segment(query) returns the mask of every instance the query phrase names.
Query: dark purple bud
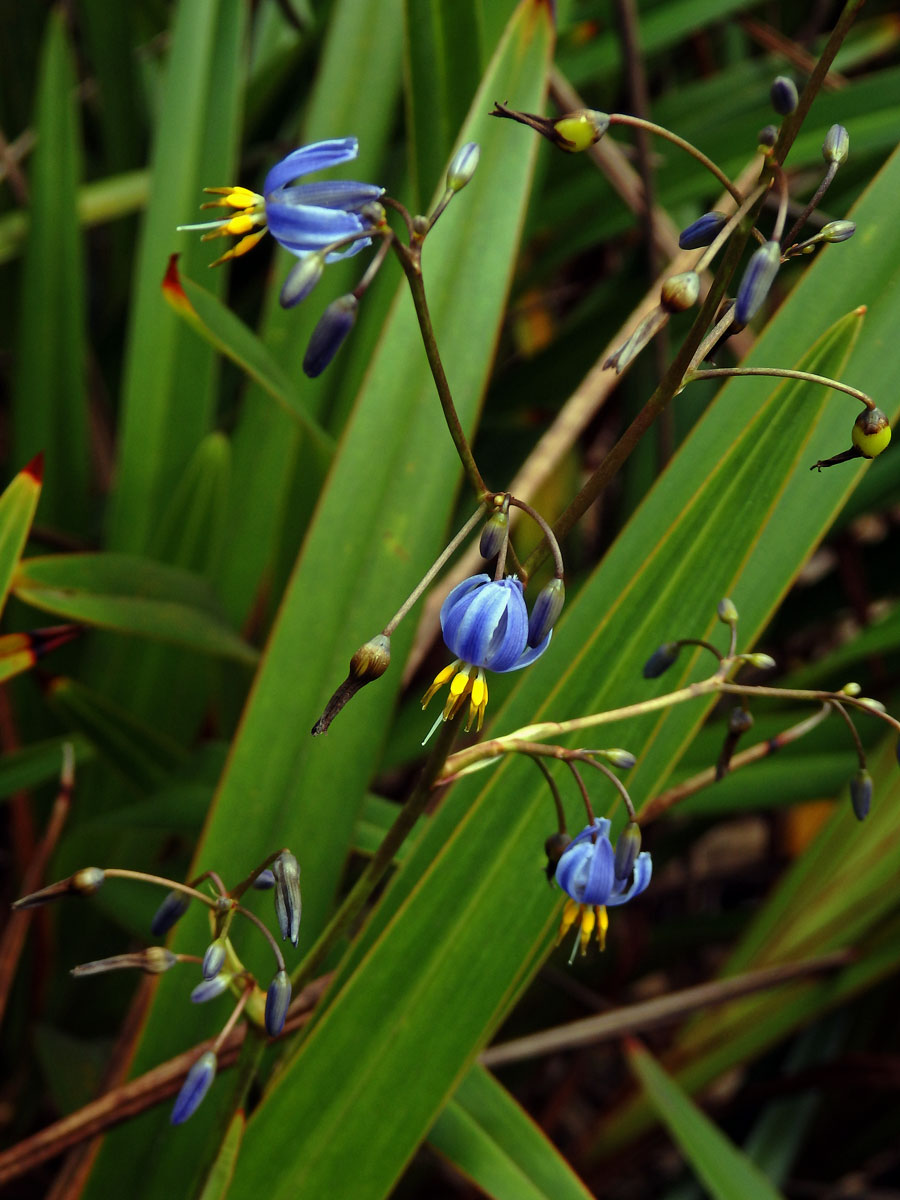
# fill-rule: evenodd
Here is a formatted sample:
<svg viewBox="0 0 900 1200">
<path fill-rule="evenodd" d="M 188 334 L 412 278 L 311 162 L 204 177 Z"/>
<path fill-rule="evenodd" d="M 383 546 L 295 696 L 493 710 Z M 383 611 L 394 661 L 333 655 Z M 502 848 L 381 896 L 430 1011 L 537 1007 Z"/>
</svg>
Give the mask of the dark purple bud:
<svg viewBox="0 0 900 1200">
<path fill-rule="evenodd" d="M 745 325 L 757 312 L 766 298 L 779 269 L 781 257 L 780 243 L 776 241 L 768 241 L 753 254 L 745 271 L 738 290 L 735 305 L 735 320 L 740 325 Z"/>
<path fill-rule="evenodd" d="M 728 730 L 730 734 L 738 736 L 750 730 L 754 724 L 752 715 L 749 711 L 740 706 L 735 706 L 729 715 Z"/>
<path fill-rule="evenodd" d="M 644 679 L 650 679 L 659 677 L 673 665 L 677 659 L 680 649 L 677 642 L 668 642 L 661 645 L 650 657 L 645 663 L 642 671 Z"/>
<path fill-rule="evenodd" d="M 710 245 L 728 221 L 727 215 L 718 211 L 712 211 L 704 214 L 683 230 L 679 236 L 679 247 L 683 250 L 696 249 Z"/>
<path fill-rule="evenodd" d="M 529 619 L 527 643 L 531 648 L 540 645 L 554 626 L 560 615 L 565 601 L 565 586 L 562 578 L 555 578 L 544 586 L 536 599 Z"/>
<path fill-rule="evenodd" d="M 793 80 L 785 76 L 777 76 L 772 84 L 770 91 L 771 102 L 774 109 L 779 115 L 785 116 L 795 111 L 799 100 L 797 88 Z"/>
<path fill-rule="evenodd" d="M 778 135 L 778 128 L 774 125 L 767 125 L 760 130 L 757 138 L 759 146 L 770 148 L 774 146 Z"/>
<path fill-rule="evenodd" d="M 823 147 L 823 158 L 827 164 L 842 164 L 847 160 L 849 152 L 849 134 L 846 128 L 839 124 L 835 124 L 828 131 Z"/>
<path fill-rule="evenodd" d="M 614 863 L 614 873 L 617 880 L 626 880 L 630 877 L 641 846 L 641 835 L 640 828 L 636 822 L 630 821 L 626 825 L 615 846 Z"/>
<path fill-rule="evenodd" d="M 204 955 L 201 970 L 204 980 L 210 980 L 218 976 L 226 961 L 227 953 L 225 939 L 221 937 L 214 940 L 208 947 Z"/>
<path fill-rule="evenodd" d="M 215 1054 L 211 1051 L 206 1051 L 198 1058 L 189 1071 L 174 1104 L 170 1118 L 171 1125 L 179 1125 L 192 1116 L 205 1097 L 215 1077 L 217 1062 Z"/>
<path fill-rule="evenodd" d="M 556 868 L 563 854 L 571 842 L 571 838 L 566 832 L 557 832 L 546 839 L 544 847 L 547 858 L 545 872 L 548 882 L 552 883 L 554 879 Z"/>
<path fill-rule="evenodd" d="M 509 497 L 504 497 L 501 507 L 494 511 L 483 527 L 479 544 L 479 553 L 484 560 L 491 560 L 499 554 L 508 536 L 509 526 L 508 510 L 509 506 Z"/>
<path fill-rule="evenodd" d="M 872 777 L 866 769 L 859 769 L 850 782 L 850 794 L 854 813 L 859 821 L 865 820 L 869 813 L 873 792 L 873 784 Z"/>
<path fill-rule="evenodd" d="M 255 878 L 252 885 L 256 890 L 268 890 L 275 886 L 275 878 L 271 869 L 267 868 L 259 873 Z"/>
<path fill-rule="evenodd" d="M 349 294 L 337 299 L 328 306 L 314 329 L 309 342 L 303 362 L 303 369 L 308 377 L 314 378 L 321 374 L 330 363 L 355 323 L 357 315 L 358 303 L 355 296 Z"/>
<path fill-rule="evenodd" d="M 265 1028 L 270 1037 L 277 1037 L 282 1032 L 291 998 L 291 983 L 287 973 L 283 968 L 275 975 L 268 988 L 265 1010 Z"/>
<path fill-rule="evenodd" d="M 301 913 L 301 898 L 299 881 L 300 873 L 299 865 L 294 855 L 285 849 L 271 865 L 276 881 L 276 886 L 274 894 L 276 917 L 283 941 L 289 937 L 295 948 L 298 944 Z"/>
<path fill-rule="evenodd" d="M 164 936 L 172 928 L 188 909 L 190 902 L 190 898 L 187 894 L 173 889 L 165 897 L 155 913 L 150 925 L 151 932 L 158 937 Z"/>
</svg>

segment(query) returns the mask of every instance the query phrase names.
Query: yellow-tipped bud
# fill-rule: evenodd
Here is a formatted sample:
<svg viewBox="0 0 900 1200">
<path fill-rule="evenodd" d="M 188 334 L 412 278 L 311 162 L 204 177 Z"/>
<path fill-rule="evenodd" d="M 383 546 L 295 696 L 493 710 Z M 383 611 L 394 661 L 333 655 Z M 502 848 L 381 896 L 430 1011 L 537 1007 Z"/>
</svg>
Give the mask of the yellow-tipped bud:
<svg viewBox="0 0 900 1200">
<path fill-rule="evenodd" d="M 557 143 L 561 148 L 573 153 L 584 151 L 597 142 L 607 131 L 610 121 L 608 115 L 597 110 L 583 109 L 566 115 L 553 123 L 553 129 L 558 138 Z"/>
<path fill-rule="evenodd" d="M 684 311 L 694 306 L 698 301 L 700 289 L 700 277 L 695 271 L 687 271 L 672 276 L 663 283 L 661 291 L 661 305 L 667 312 L 675 312 Z"/>
</svg>

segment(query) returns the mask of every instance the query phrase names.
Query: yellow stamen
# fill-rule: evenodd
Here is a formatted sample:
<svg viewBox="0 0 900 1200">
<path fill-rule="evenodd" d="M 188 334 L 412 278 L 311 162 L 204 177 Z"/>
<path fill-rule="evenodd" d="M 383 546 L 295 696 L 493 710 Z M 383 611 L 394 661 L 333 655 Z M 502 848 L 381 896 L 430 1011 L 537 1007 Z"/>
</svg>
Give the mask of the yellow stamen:
<svg viewBox="0 0 900 1200">
<path fill-rule="evenodd" d="M 597 920 L 597 939 L 601 952 L 605 950 L 606 942 L 606 936 L 609 924 L 608 914 L 605 906 L 600 906 L 595 909 Z"/>
<path fill-rule="evenodd" d="M 258 244 L 268 230 L 265 226 L 263 228 L 243 238 L 227 252 L 210 264 L 210 267 L 215 267 L 233 258 L 241 256 L 245 254 Z"/>
<path fill-rule="evenodd" d="M 224 199 L 204 203 L 201 207 L 206 208 L 224 206 L 243 209 L 258 206 L 264 206 L 264 197 L 244 187 L 238 186 L 231 187 L 205 188 L 204 191 L 208 194 L 222 195 Z"/>
<path fill-rule="evenodd" d="M 580 954 L 584 956 L 596 923 L 596 916 L 593 908 L 582 906 L 580 937 Z"/>
<path fill-rule="evenodd" d="M 459 665 L 459 660 L 455 660 L 452 664 L 442 669 L 436 676 L 424 695 L 422 702 L 423 709 L 426 707 L 430 700 L 435 694 L 447 681 L 451 679 Z"/>
<path fill-rule="evenodd" d="M 578 902 L 571 898 L 568 898 L 564 907 L 556 943 L 559 944 L 568 932 L 578 917 L 580 906 Z"/>
<path fill-rule="evenodd" d="M 488 700 L 488 690 L 483 670 L 479 667 L 476 677 L 472 684 L 470 702 L 469 718 L 466 727 L 467 733 L 475 720 L 477 732 L 481 730 L 484 714 Z"/>
</svg>

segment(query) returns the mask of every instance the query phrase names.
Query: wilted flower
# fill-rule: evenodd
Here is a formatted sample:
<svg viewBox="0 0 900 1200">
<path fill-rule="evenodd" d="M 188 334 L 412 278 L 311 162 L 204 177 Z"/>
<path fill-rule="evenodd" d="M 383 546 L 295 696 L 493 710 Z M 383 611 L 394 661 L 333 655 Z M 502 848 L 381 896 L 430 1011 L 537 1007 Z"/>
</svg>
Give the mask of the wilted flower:
<svg viewBox="0 0 900 1200">
<path fill-rule="evenodd" d="M 555 873 L 556 881 L 569 897 L 564 909 L 558 939 L 562 939 L 576 921 L 581 928 L 577 942 L 583 955 L 596 927 L 599 946 L 604 947 L 608 919 L 605 907 L 621 905 L 647 888 L 651 878 L 652 866 L 650 854 L 645 851 L 636 853 L 639 842 L 639 829 L 633 822 L 628 825 L 615 852 L 609 838 L 610 821 L 605 818 L 597 818 L 573 839 L 560 858 Z"/>
<path fill-rule="evenodd" d="M 214 1080 L 217 1064 L 216 1055 L 211 1051 L 205 1051 L 193 1064 L 187 1075 L 173 1107 L 170 1118 L 171 1124 L 176 1125 L 183 1123 L 194 1113 L 201 1103 Z"/>
<path fill-rule="evenodd" d="M 521 582 L 514 577 L 493 581 L 486 572 L 468 578 L 451 590 L 441 607 L 440 618 L 445 643 L 457 657 L 453 663 L 439 672 L 423 698 L 423 708 L 444 684 L 449 683 L 450 691 L 443 712 L 444 721 L 454 717 L 468 697 L 469 703 L 467 730 L 475 723 L 477 730 L 481 728 L 488 697 L 484 669 L 505 673 L 520 669 L 534 662 L 548 646 L 552 631 L 548 631 L 537 645 L 529 645 L 529 617 Z"/>
<path fill-rule="evenodd" d="M 285 249 L 298 256 L 320 251 L 340 239 L 363 232 L 367 227 L 360 213 L 364 206 L 382 195 L 383 189 L 374 185 L 351 181 L 324 181 L 287 186 L 294 180 L 354 159 L 359 155 L 357 138 L 348 137 L 318 142 L 295 150 L 274 166 L 265 178 L 262 195 L 240 186 L 209 188 L 204 190 L 223 198 L 203 204 L 203 208 L 222 207 L 236 210 L 234 215 L 204 223 L 180 226 L 180 230 L 205 230 L 203 241 L 230 234 L 242 239 L 211 265 L 216 265 L 251 250 L 268 230 Z M 355 254 L 370 242 L 368 238 L 359 238 L 343 250 L 329 253 L 326 260 L 333 261 Z"/>
</svg>

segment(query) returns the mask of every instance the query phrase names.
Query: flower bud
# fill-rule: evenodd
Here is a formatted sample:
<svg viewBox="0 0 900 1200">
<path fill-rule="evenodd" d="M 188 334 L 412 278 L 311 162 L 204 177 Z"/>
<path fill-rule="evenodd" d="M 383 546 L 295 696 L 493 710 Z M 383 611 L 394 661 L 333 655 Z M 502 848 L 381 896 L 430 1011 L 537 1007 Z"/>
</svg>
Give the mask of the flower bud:
<svg viewBox="0 0 900 1200">
<path fill-rule="evenodd" d="M 721 622 L 730 625 L 735 624 L 738 620 L 738 613 L 734 604 L 729 598 L 723 598 L 719 603 L 717 607 L 717 614 Z"/>
<path fill-rule="evenodd" d="M 289 938 L 295 947 L 298 945 L 301 914 L 301 898 L 299 881 L 300 869 L 296 857 L 289 851 L 283 850 L 271 865 L 276 882 L 274 895 L 276 916 L 282 940 Z"/>
<path fill-rule="evenodd" d="M 677 642 L 668 642 L 662 644 L 650 657 L 644 664 L 642 673 L 645 680 L 659 677 L 673 665 L 677 659 L 680 651 L 680 647 Z"/>
<path fill-rule="evenodd" d="M 378 634 L 358 649 L 351 658 L 348 676 L 335 691 L 327 703 L 323 712 L 312 728 L 311 733 L 316 736 L 326 733 L 335 717 L 362 687 L 383 675 L 390 665 L 390 638 L 384 634 Z"/>
<path fill-rule="evenodd" d="M 72 877 L 72 886 L 74 891 L 81 895 L 93 895 L 104 882 L 105 874 L 101 868 L 89 867 L 77 871 Z"/>
<path fill-rule="evenodd" d="M 620 835 L 615 847 L 614 862 L 614 873 L 617 880 L 627 880 L 631 874 L 641 846 L 641 829 L 635 821 L 629 821 Z"/>
<path fill-rule="evenodd" d="M 449 166 L 446 179 L 446 186 L 450 191 L 459 192 L 472 178 L 478 166 L 480 155 L 480 148 L 478 143 L 468 142 L 461 147 L 454 156 Z"/>
<path fill-rule="evenodd" d="M 891 427 L 886 415 L 878 408 L 863 410 L 855 421 L 851 436 L 852 443 L 866 459 L 874 459 L 889 445 L 891 438 Z"/>
<path fill-rule="evenodd" d="M 858 820 L 863 822 L 869 813 L 873 792 L 873 784 L 872 777 L 866 769 L 859 769 L 850 781 L 850 793 L 853 810 Z"/>
<path fill-rule="evenodd" d="M 749 711 L 740 706 L 735 706 L 731 711 L 728 722 L 728 730 L 730 734 L 738 736 L 750 730 L 754 724 L 752 715 Z"/>
<path fill-rule="evenodd" d="M 154 936 L 161 937 L 171 930 L 188 909 L 190 902 L 190 897 L 181 891 L 173 889 L 164 898 L 151 921 L 150 928 Z"/>
<path fill-rule="evenodd" d="M 757 139 L 760 147 L 769 148 L 774 147 L 778 134 L 778 128 L 774 125 L 770 124 L 762 128 L 759 132 Z"/>
<path fill-rule="evenodd" d="M 277 1037 L 282 1031 L 291 997 L 291 983 L 287 972 L 282 969 L 275 975 L 268 988 L 265 1009 L 265 1028 L 270 1037 Z"/>
<path fill-rule="evenodd" d="M 170 1118 L 171 1125 L 179 1125 L 191 1117 L 203 1100 L 214 1080 L 217 1064 L 216 1055 L 211 1051 L 205 1051 L 196 1061 L 190 1069 L 174 1104 Z"/>
<path fill-rule="evenodd" d="M 744 656 L 745 661 L 749 664 L 759 669 L 767 670 L 772 669 L 776 666 L 776 661 L 770 655 L 763 653 L 751 653 Z"/>
<path fill-rule="evenodd" d="M 148 974 L 160 974 L 165 972 L 178 962 L 178 957 L 165 947 L 153 946 L 140 951 L 118 955 L 77 965 L 69 973 L 76 978 L 105 973 L 120 969 L 139 969 Z"/>
<path fill-rule="evenodd" d="M 227 955 L 225 937 L 218 937 L 208 947 L 203 958 L 201 970 L 204 980 L 210 980 L 217 977 L 225 963 Z"/>
<path fill-rule="evenodd" d="M 252 885 L 255 890 L 268 890 L 275 886 L 275 879 L 274 875 L 270 869 L 266 868 L 260 872 L 254 879 Z"/>
<path fill-rule="evenodd" d="M 860 696 L 862 689 L 860 684 L 856 682 L 849 682 L 840 689 L 841 693 L 854 698 Z"/>
<path fill-rule="evenodd" d="M 557 137 L 557 143 L 561 148 L 573 153 L 584 151 L 601 139 L 609 127 L 610 119 L 607 114 L 596 110 L 582 109 L 566 115 L 553 123 L 553 130 Z"/>
<path fill-rule="evenodd" d="M 694 306 L 699 298 L 700 286 L 700 276 L 694 271 L 687 271 L 669 277 L 662 285 L 660 296 L 662 307 L 668 312 L 677 312 L 684 311 Z"/>
<path fill-rule="evenodd" d="M 357 298 L 350 293 L 334 301 L 327 307 L 312 333 L 303 361 L 303 369 L 308 377 L 314 378 L 321 374 L 330 363 L 355 324 L 358 308 Z"/>
<path fill-rule="evenodd" d="M 202 982 L 193 988 L 190 994 L 191 1001 L 196 1004 L 206 1003 L 216 998 L 225 992 L 234 977 L 231 973 L 224 973 L 220 971 L 217 975 Z"/>
<path fill-rule="evenodd" d="M 882 702 L 870 697 L 859 697 L 859 704 L 874 712 L 885 713 L 886 711 L 886 707 Z"/>
<path fill-rule="evenodd" d="M 756 313 L 762 305 L 768 294 L 780 266 L 781 254 L 779 241 L 768 241 L 755 252 L 750 259 L 739 286 L 735 304 L 735 321 L 740 325 L 745 325 Z"/>
<path fill-rule="evenodd" d="M 91 895 L 98 890 L 104 881 L 105 875 L 102 869 L 94 867 L 81 869 L 66 879 L 49 885 L 37 891 L 16 900 L 11 907 L 16 910 L 26 908 L 36 907 L 67 895 L 75 894 L 84 896 Z"/>
<path fill-rule="evenodd" d="M 797 88 L 793 80 L 785 76 L 777 76 L 772 84 L 770 91 L 770 97 L 773 108 L 780 115 L 785 116 L 795 111 L 799 100 Z"/>
<path fill-rule="evenodd" d="M 482 558 L 486 560 L 493 559 L 500 551 L 508 536 L 509 522 L 508 510 L 509 506 L 509 499 L 507 495 L 504 499 L 501 507 L 494 511 L 483 527 L 479 544 L 479 552 Z"/>
<path fill-rule="evenodd" d="M 325 265 L 325 256 L 320 253 L 310 253 L 303 256 L 289 272 L 282 287 L 280 295 L 280 305 L 287 309 L 299 303 L 309 295 L 321 279 Z"/>
<path fill-rule="evenodd" d="M 834 220 L 824 225 L 817 236 L 817 239 L 831 243 L 837 243 L 845 241 L 852 237 L 856 230 L 855 222 L 848 220 Z"/>
<path fill-rule="evenodd" d="M 827 134 L 822 149 L 824 161 L 828 164 L 843 164 L 847 160 L 849 152 L 849 134 L 846 128 L 839 124 L 833 124 Z"/>
<path fill-rule="evenodd" d="M 537 647 L 547 636 L 553 628 L 561 613 L 565 600 L 565 586 L 562 578 L 554 578 L 543 587 L 536 599 L 529 618 L 527 641 L 528 646 Z"/>
<path fill-rule="evenodd" d="M 679 239 L 679 248 L 683 250 L 692 250 L 710 245 L 728 221 L 727 215 L 718 211 L 712 211 L 704 214 L 680 232 Z"/>
<path fill-rule="evenodd" d="M 621 769 L 627 770 L 633 768 L 636 764 L 636 757 L 629 751 L 619 748 L 612 748 L 598 751 L 598 755 L 603 757 L 613 765 Z"/>
</svg>

